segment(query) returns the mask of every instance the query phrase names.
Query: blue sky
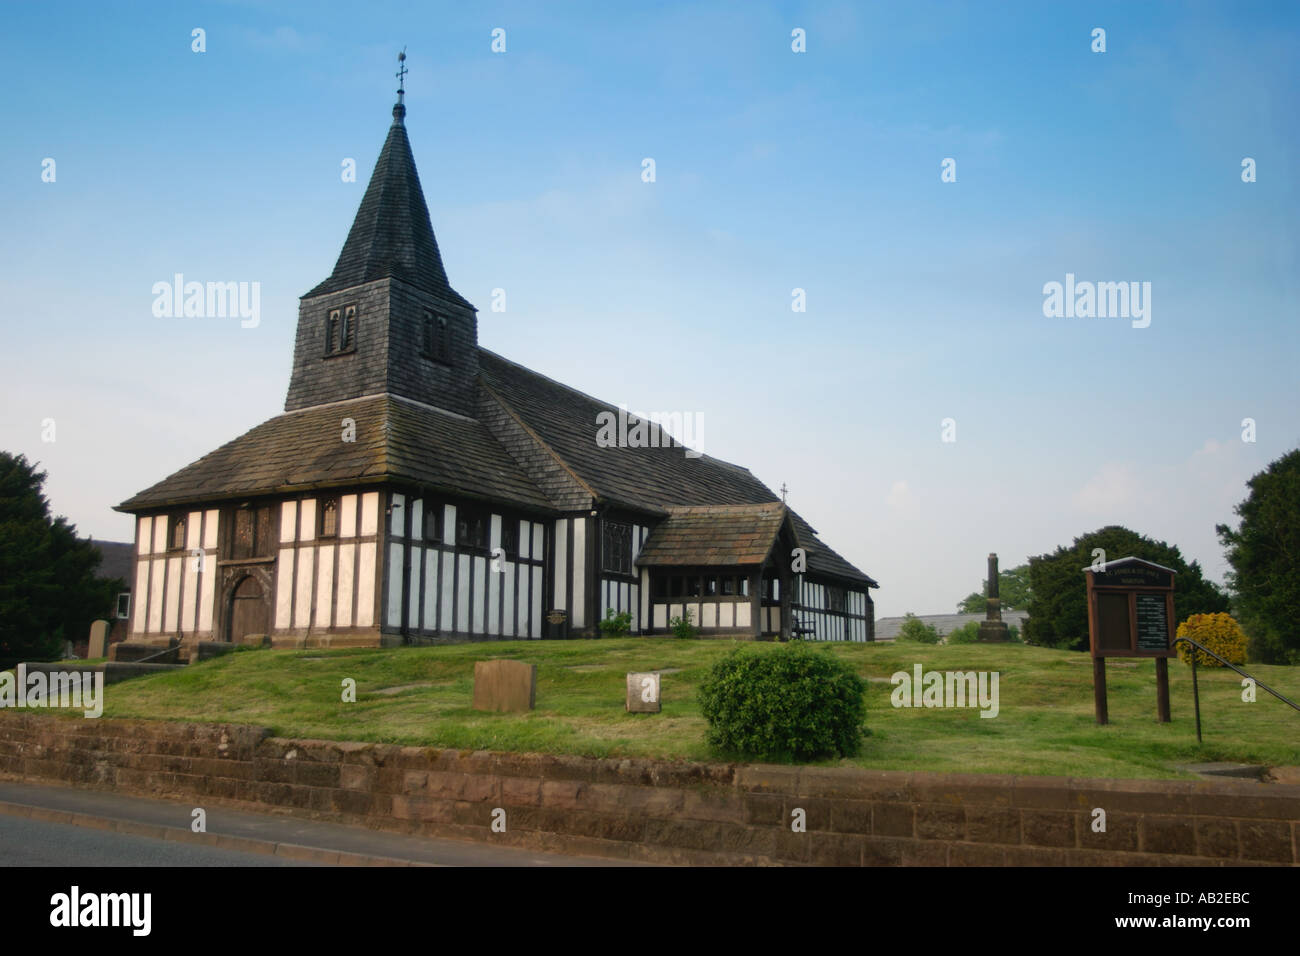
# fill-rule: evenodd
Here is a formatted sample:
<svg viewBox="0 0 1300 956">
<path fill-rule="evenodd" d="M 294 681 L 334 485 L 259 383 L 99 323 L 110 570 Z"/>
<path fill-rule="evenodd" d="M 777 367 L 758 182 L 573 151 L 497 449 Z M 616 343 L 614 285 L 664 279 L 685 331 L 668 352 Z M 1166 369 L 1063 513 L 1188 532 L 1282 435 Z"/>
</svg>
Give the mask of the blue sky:
<svg viewBox="0 0 1300 956">
<path fill-rule="evenodd" d="M 232 3 L 7 4 L 0 50 L 7 65 L 0 153 L 0 287 L 5 303 L 0 447 L 43 462 L 54 509 L 97 538 L 129 540 L 132 521 L 110 507 L 283 409 L 300 296 L 331 272 L 391 119 L 396 50 L 408 48 L 407 126 L 450 280 L 478 309 L 482 345 L 601 398 L 648 411 L 690 411 L 704 418 L 704 451 L 744 465 L 788 498 L 837 550 L 879 580 L 878 614 L 945 612 L 980 583 L 989 550 L 1008 567 L 1111 522 L 1175 543 L 1221 581 L 1225 566 L 1213 525 L 1231 520 L 1248 478 L 1300 442 L 1299 190 L 1300 6 L 1288 3 L 478 4 Z M 194 280 L 261 282 L 261 321 L 154 318 L 152 286 L 180 272 Z M 1042 287 L 1070 273 L 1082 280 L 1151 282 L 1151 326 L 1137 330 L 1124 318 L 1045 318 Z M 806 289 L 807 312 L 791 312 L 792 288 Z M 1257 182 L 1241 182 L 1242 158 L 1257 161 Z M 791 52 L 792 29 L 806 30 L 807 53 Z M 507 312 L 491 312 L 492 289 L 506 289 Z M 941 442 L 941 420 L 956 419 L 956 442 Z M 956 159 L 957 182 L 939 181 L 946 157 Z M 206 53 L 191 52 L 193 28 L 206 30 Z M 1091 52 L 1093 28 L 1106 29 L 1106 52 Z M 343 159 L 356 159 L 357 183 L 341 180 Z M 656 182 L 641 182 L 643 158 L 656 160 Z M 1240 440 L 1245 417 L 1256 420 L 1257 442 Z M 42 159 L 56 160 L 56 182 L 42 182 Z M 506 30 L 506 53 L 491 52 L 496 27 Z"/>
</svg>

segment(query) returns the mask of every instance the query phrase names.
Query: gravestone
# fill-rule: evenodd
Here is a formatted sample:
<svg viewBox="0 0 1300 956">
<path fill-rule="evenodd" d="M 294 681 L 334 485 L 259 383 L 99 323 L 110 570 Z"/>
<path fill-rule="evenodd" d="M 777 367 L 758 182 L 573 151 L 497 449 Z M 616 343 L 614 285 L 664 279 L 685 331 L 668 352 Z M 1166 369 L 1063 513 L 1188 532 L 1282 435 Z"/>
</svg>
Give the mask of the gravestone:
<svg viewBox="0 0 1300 956">
<path fill-rule="evenodd" d="M 980 623 L 977 639 L 980 642 L 1006 642 L 1010 640 L 1009 628 L 1001 617 L 998 563 L 997 553 L 990 553 L 988 557 L 988 591 L 986 620 Z"/>
<path fill-rule="evenodd" d="M 657 713 L 661 712 L 660 691 L 660 675 L 656 672 L 641 673 L 629 672 L 626 677 L 626 711 L 633 713 Z"/>
<path fill-rule="evenodd" d="M 108 639 L 110 628 L 109 622 L 104 620 L 96 620 L 91 623 L 87 659 L 103 658 L 107 656 Z"/>
<path fill-rule="evenodd" d="M 536 680 L 536 665 L 509 660 L 476 661 L 474 674 L 473 709 L 477 710 L 499 712 L 518 712 L 532 710 L 535 704 Z"/>
</svg>

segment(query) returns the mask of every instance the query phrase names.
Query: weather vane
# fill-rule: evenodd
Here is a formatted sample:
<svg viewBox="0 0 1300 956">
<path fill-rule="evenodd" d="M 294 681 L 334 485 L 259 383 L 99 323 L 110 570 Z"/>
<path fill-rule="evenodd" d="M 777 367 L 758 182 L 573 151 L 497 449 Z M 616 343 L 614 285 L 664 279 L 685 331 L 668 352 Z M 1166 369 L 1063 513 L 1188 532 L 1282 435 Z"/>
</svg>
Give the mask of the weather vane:
<svg viewBox="0 0 1300 956">
<path fill-rule="evenodd" d="M 397 92 L 400 98 L 404 93 L 404 77 L 408 71 L 404 64 L 406 57 L 405 46 L 398 56 L 399 64 L 399 71 L 395 74 L 399 80 L 399 88 Z"/>
<path fill-rule="evenodd" d="M 782 495 L 782 499 L 783 503 L 785 503 L 788 490 L 784 481 L 780 489 Z"/>
</svg>

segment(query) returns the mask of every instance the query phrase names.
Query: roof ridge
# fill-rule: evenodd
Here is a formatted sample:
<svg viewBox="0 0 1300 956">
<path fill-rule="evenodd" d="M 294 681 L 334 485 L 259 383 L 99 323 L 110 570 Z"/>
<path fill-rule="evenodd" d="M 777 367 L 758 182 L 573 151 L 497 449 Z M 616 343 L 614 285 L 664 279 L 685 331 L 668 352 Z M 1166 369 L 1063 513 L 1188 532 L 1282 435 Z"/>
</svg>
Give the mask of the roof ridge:
<svg viewBox="0 0 1300 956">
<path fill-rule="evenodd" d="M 672 504 L 665 506 L 668 511 L 675 514 L 689 512 L 722 511 L 734 511 L 738 512 L 755 509 L 771 509 L 772 505 L 777 505 L 777 510 L 787 510 L 785 505 L 774 499 L 770 501 L 745 503 L 705 504 Z"/>
</svg>

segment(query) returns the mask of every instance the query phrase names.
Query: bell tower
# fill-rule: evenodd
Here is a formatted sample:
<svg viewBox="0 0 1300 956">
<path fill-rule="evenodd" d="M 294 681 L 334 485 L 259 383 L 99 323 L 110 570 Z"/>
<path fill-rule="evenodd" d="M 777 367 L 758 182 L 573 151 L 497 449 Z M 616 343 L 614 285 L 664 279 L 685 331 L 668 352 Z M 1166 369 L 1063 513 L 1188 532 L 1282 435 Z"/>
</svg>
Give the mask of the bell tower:
<svg viewBox="0 0 1300 956">
<path fill-rule="evenodd" d="M 285 405 L 286 412 L 387 391 L 471 417 L 475 415 L 478 362 L 476 309 L 449 285 L 405 129 L 403 51 L 393 121 L 352 226 L 331 275 L 301 298 L 292 374 Z"/>
</svg>

